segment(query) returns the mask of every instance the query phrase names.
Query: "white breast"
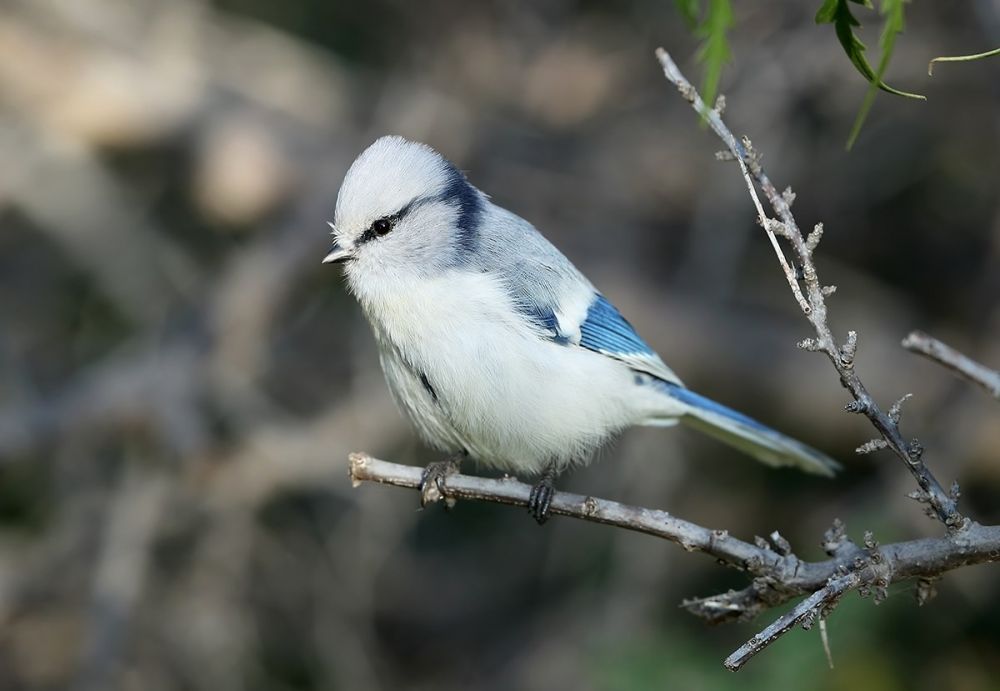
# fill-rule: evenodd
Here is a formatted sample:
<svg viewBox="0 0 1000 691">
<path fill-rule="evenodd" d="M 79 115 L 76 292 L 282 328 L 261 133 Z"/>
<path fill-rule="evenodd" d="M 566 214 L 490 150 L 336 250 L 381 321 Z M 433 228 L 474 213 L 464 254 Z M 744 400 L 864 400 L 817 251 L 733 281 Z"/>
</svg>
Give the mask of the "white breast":
<svg viewBox="0 0 1000 691">
<path fill-rule="evenodd" d="M 374 328 L 382 353 L 383 367 L 394 394 L 428 442 L 451 452 L 465 448 L 475 459 L 512 472 L 540 473 L 551 461 L 563 465 L 587 460 L 592 450 L 608 436 L 637 421 L 642 413 L 635 411 L 633 375 L 624 364 L 574 345 L 560 345 L 547 339 L 512 308 L 506 293 L 489 275 L 454 270 L 432 278 L 401 278 L 353 287 Z"/>
</svg>

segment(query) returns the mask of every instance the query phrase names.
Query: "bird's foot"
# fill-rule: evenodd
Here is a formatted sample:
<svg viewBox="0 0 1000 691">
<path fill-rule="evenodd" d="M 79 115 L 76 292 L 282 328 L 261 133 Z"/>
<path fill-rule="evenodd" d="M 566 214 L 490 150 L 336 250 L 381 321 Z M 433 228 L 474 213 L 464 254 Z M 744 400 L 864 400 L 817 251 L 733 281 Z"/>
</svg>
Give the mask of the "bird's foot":
<svg viewBox="0 0 1000 691">
<path fill-rule="evenodd" d="M 529 512 L 540 525 L 544 524 L 547 520 L 549 516 L 549 511 L 555 492 L 554 484 L 555 474 L 553 470 L 549 468 L 543 475 L 539 482 L 534 485 L 529 496 L 528 505 Z"/>
<path fill-rule="evenodd" d="M 421 505 L 422 509 L 428 504 L 444 499 L 446 508 L 451 509 L 457 501 L 445 493 L 444 482 L 446 478 L 459 472 L 461 462 L 465 456 L 464 452 L 449 457 L 445 460 L 429 463 L 422 474 L 419 488 Z"/>
</svg>

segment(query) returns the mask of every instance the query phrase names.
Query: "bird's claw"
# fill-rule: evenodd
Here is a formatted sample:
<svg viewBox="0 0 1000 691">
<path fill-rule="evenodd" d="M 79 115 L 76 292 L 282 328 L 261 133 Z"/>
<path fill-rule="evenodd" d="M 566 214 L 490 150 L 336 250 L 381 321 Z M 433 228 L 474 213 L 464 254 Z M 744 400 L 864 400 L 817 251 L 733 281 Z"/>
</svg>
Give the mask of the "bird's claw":
<svg viewBox="0 0 1000 691">
<path fill-rule="evenodd" d="M 546 474 L 538 483 L 534 485 L 529 496 L 528 505 L 529 512 L 540 525 L 544 524 L 547 520 L 549 516 L 549 511 L 555 492 L 553 484 L 554 481 L 551 475 Z"/>
<path fill-rule="evenodd" d="M 451 509 L 457 501 L 452 497 L 448 496 L 444 487 L 444 482 L 448 476 L 459 473 L 461 457 L 452 456 L 442 461 L 429 463 L 422 473 L 419 487 L 421 508 L 444 499 L 446 508 Z"/>
</svg>

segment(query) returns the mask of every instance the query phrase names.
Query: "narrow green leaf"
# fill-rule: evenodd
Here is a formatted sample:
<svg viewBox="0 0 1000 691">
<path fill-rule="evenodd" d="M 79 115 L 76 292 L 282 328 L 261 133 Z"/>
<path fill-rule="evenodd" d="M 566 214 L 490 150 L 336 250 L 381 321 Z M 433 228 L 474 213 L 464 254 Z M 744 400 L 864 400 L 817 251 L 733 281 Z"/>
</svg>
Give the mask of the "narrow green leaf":
<svg viewBox="0 0 1000 691">
<path fill-rule="evenodd" d="M 940 62 L 961 62 L 977 60 L 1000 55 L 1000 48 L 976 54 L 955 56 L 947 56 L 937 57 L 931 60 L 928 66 L 928 75 L 933 75 L 933 64 Z"/>
<path fill-rule="evenodd" d="M 848 4 L 849 1 L 871 7 L 870 0 L 864 3 L 857 0 L 825 0 L 815 18 L 817 24 L 833 23 L 835 33 L 845 52 L 858 72 L 870 83 L 874 83 L 878 88 L 889 93 L 913 99 L 926 100 L 923 95 L 901 91 L 886 84 L 882 78 L 876 74 L 868 62 L 865 53 L 866 47 L 853 31 L 853 27 L 857 27 L 861 24 L 853 15 Z"/>
<path fill-rule="evenodd" d="M 702 89 L 702 99 L 711 107 L 716 98 L 723 68 L 732 56 L 728 41 L 727 32 L 734 24 L 732 9 L 729 0 L 709 0 L 708 11 L 704 21 L 697 30 L 697 35 L 704 40 L 697 54 L 697 60 L 704 65 L 704 77 Z"/>
<path fill-rule="evenodd" d="M 817 12 L 815 19 L 815 23 L 818 24 L 833 23 L 836 18 L 840 0 L 825 0 L 823 4 Z"/>
<path fill-rule="evenodd" d="M 904 15 L 904 0 L 882 0 L 880 10 L 885 19 L 879 42 L 881 49 L 881 54 L 878 69 L 868 88 L 864 101 L 860 107 L 847 142 L 847 150 L 851 149 L 856 140 L 872 106 L 880 84 L 884 84 L 883 77 L 886 71 L 894 49 L 896 38 L 904 29 L 905 22 Z"/>
</svg>

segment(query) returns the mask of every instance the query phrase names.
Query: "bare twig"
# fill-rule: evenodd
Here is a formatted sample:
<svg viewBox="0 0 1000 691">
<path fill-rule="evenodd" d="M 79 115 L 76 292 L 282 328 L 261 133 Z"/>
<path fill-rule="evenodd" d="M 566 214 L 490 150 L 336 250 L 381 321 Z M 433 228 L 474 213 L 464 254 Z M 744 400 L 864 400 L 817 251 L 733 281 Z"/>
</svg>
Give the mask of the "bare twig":
<svg viewBox="0 0 1000 691">
<path fill-rule="evenodd" d="M 776 573 L 796 568 L 789 558 L 735 538 L 723 530 L 712 530 L 675 517 L 664 511 L 631 506 L 612 501 L 562 492 L 558 492 L 553 499 L 549 513 L 611 525 L 663 538 L 678 544 L 686 550 L 704 552 L 735 566 L 753 571 Z M 470 499 L 522 506 L 527 506 L 531 487 L 511 477 L 495 479 L 455 474 L 444 479 L 445 496 L 452 499 Z M 350 455 L 350 478 L 355 485 L 368 481 L 416 489 L 421 483 L 422 469 L 383 461 L 361 453 Z"/>
<path fill-rule="evenodd" d="M 655 51 L 665 75 L 699 114 L 708 120 L 713 130 L 727 145 L 732 155 L 739 160 L 745 178 L 747 169 L 760 186 L 780 221 L 781 235 L 792 245 L 801 267 L 802 280 L 805 285 L 808 307 L 802 307 L 801 293 L 796 285 L 793 293 L 816 332 L 816 337 L 804 340 L 800 345 L 808 349 L 825 353 L 838 373 L 842 384 L 855 398 L 846 410 L 865 415 L 882 436 L 858 448 L 861 453 L 888 447 L 901 459 L 920 487 L 920 499 L 928 505 L 931 514 L 942 522 L 951 533 L 958 534 L 969 528 L 971 521 L 960 514 L 957 507 L 957 486 L 948 493 L 923 462 L 923 447 L 915 440 L 905 440 L 899 428 L 901 398 L 887 413 L 881 409 L 868 392 L 855 369 L 858 340 L 856 332 L 850 331 L 846 343 L 839 347 L 828 324 L 825 298 L 834 292 L 821 283 L 812 257 L 822 235 L 822 226 L 818 225 L 806 239 L 799 229 L 790 207 L 791 192 L 780 194 L 766 175 L 748 139 L 744 138 L 741 145 L 722 120 L 720 114 L 707 108 L 692 85 L 686 80 L 666 51 L 661 48 Z M 860 582 L 846 577 L 828 584 L 793 611 L 821 617 L 828 598 L 835 598 Z M 727 660 L 737 665 L 787 631 L 798 619 L 785 616 Z M 751 194 L 757 206 L 756 194 Z"/>
<path fill-rule="evenodd" d="M 902 342 L 902 346 L 909 351 L 921 354 L 955 372 L 969 381 L 982 387 L 994 397 L 1000 400 L 1000 371 L 993 370 L 971 359 L 951 347 L 921 331 L 912 331 Z"/>
<path fill-rule="evenodd" d="M 804 238 L 792 214 L 788 201 L 790 195 L 780 193 L 767 176 L 746 138 L 740 144 L 717 113 L 707 107 L 664 49 L 658 48 L 656 54 L 666 77 L 701 116 L 706 118 L 714 132 L 725 142 L 734 157 L 741 161 L 761 188 L 778 217 L 782 228 L 781 234 L 792 246 L 800 263 L 809 309 L 802 309 L 816 331 L 816 339 L 808 339 L 808 349 L 820 351 L 826 354 L 839 374 L 841 382 L 854 398 L 848 409 L 866 416 L 881 434 L 887 445 L 904 463 L 928 498 L 928 504 L 935 516 L 951 530 L 960 529 L 965 520 L 958 510 L 956 502 L 932 474 L 923 461 L 923 448 L 917 441 L 903 438 L 898 422 L 881 409 L 869 393 L 854 369 L 854 357 L 857 346 L 857 335 L 852 332 L 843 348 L 838 346 L 827 322 L 826 291 L 820 282 L 812 257 L 819 238 L 813 234 L 810 239 Z"/>
<path fill-rule="evenodd" d="M 672 80 L 678 87 L 683 97 L 706 119 L 710 126 L 729 148 L 729 152 L 721 152 L 716 156 L 721 160 L 727 160 L 731 157 L 738 161 L 758 213 L 758 221 L 767 234 L 791 289 L 802 310 L 808 314 L 812 308 L 800 291 L 795 270 L 788 263 L 775 236 L 775 228 L 782 230 L 779 223 L 768 217 L 758 197 L 750 174 L 755 168 L 759 169 L 759 161 L 752 158 L 748 152 L 737 140 L 724 124 L 721 117 L 724 108 L 708 109 L 694 87 L 683 78 L 674 66 L 674 70 L 681 81 Z M 657 50 L 657 56 L 666 55 L 662 48 Z M 668 66 L 664 63 L 665 71 Z"/>
<path fill-rule="evenodd" d="M 861 584 L 862 575 L 856 571 L 849 574 L 831 579 L 825 586 L 797 604 L 793 609 L 775 621 L 724 660 L 724 666 L 732 671 L 738 671 L 751 658 L 779 637 L 798 624 L 809 626 L 818 613 L 824 612 L 832 608 L 842 595 Z"/>
<path fill-rule="evenodd" d="M 654 509 L 632 506 L 594 497 L 559 492 L 553 498 L 550 513 L 605 524 L 666 539 L 689 551 L 702 552 L 755 577 L 752 585 L 742 591 L 684 602 L 686 610 L 714 622 L 751 618 L 763 610 L 828 587 L 830 580 L 855 573 L 858 578 L 854 584 L 882 588 L 893 582 L 912 578 L 931 579 L 945 572 L 969 564 L 1000 561 L 1000 526 L 983 526 L 970 520 L 962 531 L 935 538 L 927 538 L 878 546 L 874 541 L 862 548 L 847 539 L 839 520 L 829 532 L 823 545 L 832 558 L 810 563 L 798 558 L 779 534 L 772 534 L 771 543 L 760 538 L 756 545 L 734 537 L 724 530 L 713 530 Z M 444 496 L 437 499 L 472 500 L 527 507 L 531 486 L 510 477 L 497 479 L 455 474 L 443 479 Z M 361 452 L 350 455 L 350 478 L 353 483 L 372 482 L 413 489 L 419 488 L 423 469 L 379 460 Z"/>
</svg>

